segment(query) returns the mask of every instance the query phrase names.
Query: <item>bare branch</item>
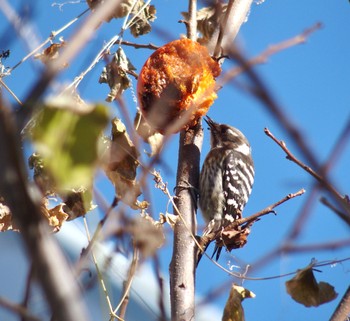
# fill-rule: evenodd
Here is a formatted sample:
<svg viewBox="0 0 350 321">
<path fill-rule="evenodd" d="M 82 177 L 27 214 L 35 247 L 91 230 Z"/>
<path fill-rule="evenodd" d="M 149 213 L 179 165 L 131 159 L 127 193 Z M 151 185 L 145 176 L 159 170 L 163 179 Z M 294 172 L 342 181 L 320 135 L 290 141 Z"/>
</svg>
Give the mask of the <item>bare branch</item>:
<svg viewBox="0 0 350 321">
<path fill-rule="evenodd" d="M 23 318 L 24 319 L 30 321 L 39 321 L 42 320 L 30 314 L 28 310 L 22 306 L 14 303 L 4 298 L 0 297 L 0 306 L 2 306 L 7 309 L 17 314 Z"/>
<path fill-rule="evenodd" d="M 128 41 L 123 40 L 119 42 L 117 43 L 119 43 L 126 46 L 130 46 L 135 48 L 136 49 L 141 49 L 139 48 L 146 49 L 156 50 L 160 47 L 152 44 L 153 43 L 145 44 L 139 44 Z"/>
<path fill-rule="evenodd" d="M 305 30 L 300 34 L 292 38 L 288 39 L 276 44 L 271 45 L 264 51 L 257 56 L 252 58 L 248 62 L 250 68 L 255 65 L 262 64 L 267 62 L 269 57 L 282 51 L 294 46 L 305 43 L 310 35 L 314 32 L 318 30 L 322 27 L 322 23 L 316 23 L 316 24 Z M 245 67 L 241 65 L 233 68 L 227 71 L 224 76 L 220 80 L 220 87 L 224 85 L 240 74 L 246 71 Z"/>
<path fill-rule="evenodd" d="M 343 206 L 342 207 L 350 214 L 350 204 L 345 197 L 340 194 L 329 181 L 310 167 L 305 164 L 298 159 L 295 155 L 293 155 L 284 142 L 279 140 L 266 128 L 264 130 L 265 134 L 271 138 L 287 155 L 287 159 L 293 162 L 303 169 L 316 179 L 319 183 L 340 201 Z M 350 226 L 350 215 L 340 215 L 338 214 L 343 214 L 339 211 L 335 213 L 341 218 Z"/>
<path fill-rule="evenodd" d="M 13 97 L 19 105 L 23 105 L 19 98 L 16 95 L 6 84 L 0 77 L 0 83 Z"/>
<path fill-rule="evenodd" d="M 245 21 L 251 6 L 253 0 L 230 0 L 227 8 L 224 20 L 220 28 L 214 52 L 213 57 L 218 58 L 221 56 L 222 51 L 222 47 L 226 47 L 229 41 L 232 42 L 236 37 L 242 25 Z"/>
<path fill-rule="evenodd" d="M 189 19 L 187 25 L 186 23 L 187 31 L 187 37 L 193 41 L 196 41 L 197 39 L 197 21 L 196 17 L 197 11 L 197 0 L 189 0 Z"/>
<path fill-rule="evenodd" d="M 79 52 L 94 33 L 96 29 L 101 23 L 110 13 L 113 9 L 118 7 L 121 1 L 122 0 L 108 0 L 97 6 L 96 9 L 79 29 L 71 38 L 68 42 L 71 45 L 67 45 L 57 59 L 48 64 L 42 75 L 33 87 L 29 95 L 24 103 L 24 108 L 22 108 L 18 116 L 18 123 L 20 128 L 22 129 L 37 106 L 39 99 L 45 91 L 48 86 L 57 74 L 62 70 L 61 66 L 65 63 L 70 62 Z"/>
<path fill-rule="evenodd" d="M 236 226 L 255 221 L 262 216 L 272 213 L 275 213 L 274 210 L 276 207 L 293 198 L 303 195 L 305 192 L 304 188 L 298 191 L 298 192 L 289 194 L 282 199 L 275 203 L 256 213 L 248 217 L 244 218 L 242 218 L 236 221 L 231 225 L 228 228 L 231 226 Z"/>
<path fill-rule="evenodd" d="M 129 270 L 127 279 L 124 283 L 124 292 L 122 296 L 122 298 L 119 304 L 115 310 L 113 312 L 115 316 L 116 313 L 120 308 L 119 317 L 118 319 L 124 319 L 126 311 L 127 306 L 129 302 L 129 295 L 131 286 L 135 275 L 139 260 L 139 252 L 138 248 L 137 248 L 134 243 L 134 248 L 133 257 Z M 112 315 L 110 320 L 114 320 Z"/>
<path fill-rule="evenodd" d="M 225 232 L 230 232 L 234 230 L 238 232 L 242 232 L 244 230 L 240 230 L 240 226 L 245 225 L 243 228 L 249 227 L 261 217 L 270 213 L 274 213 L 275 215 L 274 209 L 278 206 L 287 201 L 298 196 L 300 196 L 306 192 L 303 188 L 297 192 L 289 194 L 282 199 L 277 202 L 254 214 L 248 217 L 239 219 L 235 221 L 229 225 L 222 231 L 217 232 L 209 234 L 201 238 L 199 242 L 200 246 L 200 249 L 206 250 L 206 249 L 212 241 L 216 240 L 217 244 L 221 244 L 219 246 L 226 245 L 228 244 L 222 244 L 222 237 Z M 199 261 L 203 253 L 198 253 L 198 263 Z"/>
<path fill-rule="evenodd" d="M 346 214 L 340 211 L 332 204 L 326 199 L 328 198 L 322 197 L 320 198 L 320 202 L 329 208 L 339 216 L 342 217 L 346 217 Z"/>
</svg>

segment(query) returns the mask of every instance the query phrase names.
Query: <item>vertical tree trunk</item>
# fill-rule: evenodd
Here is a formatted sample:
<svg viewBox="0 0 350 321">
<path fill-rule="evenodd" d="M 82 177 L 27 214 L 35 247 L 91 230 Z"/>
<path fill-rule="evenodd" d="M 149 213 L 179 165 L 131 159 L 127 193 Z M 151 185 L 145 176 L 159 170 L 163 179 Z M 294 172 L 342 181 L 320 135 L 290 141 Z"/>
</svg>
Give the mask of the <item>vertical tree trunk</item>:
<svg viewBox="0 0 350 321">
<path fill-rule="evenodd" d="M 195 310 L 195 304 L 194 300 L 195 294 L 196 247 L 195 243 L 192 236 L 196 234 L 196 207 L 194 195 L 196 195 L 194 188 L 198 187 L 199 171 L 200 151 L 203 137 L 203 133 L 200 123 L 194 128 L 180 133 L 179 160 L 177 174 L 177 197 L 175 201 L 178 209 L 184 221 L 184 223 L 180 218 L 177 222 L 174 229 L 174 236 L 173 255 L 170 267 L 171 312 L 173 321 L 186 320 L 194 320 Z"/>
</svg>

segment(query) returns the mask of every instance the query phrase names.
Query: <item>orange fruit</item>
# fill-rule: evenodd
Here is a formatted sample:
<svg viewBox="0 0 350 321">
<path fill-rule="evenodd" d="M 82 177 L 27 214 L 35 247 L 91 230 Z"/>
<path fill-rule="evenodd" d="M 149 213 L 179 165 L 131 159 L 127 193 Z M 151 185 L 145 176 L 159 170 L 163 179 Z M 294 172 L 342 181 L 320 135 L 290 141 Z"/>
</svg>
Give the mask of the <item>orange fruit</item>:
<svg viewBox="0 0 350 321">
<path fill-rule="evenodd" d="M 209 108 L 217 97 L 215 85 L 215 78 L 220 75 L 221 69 L 217 61 L 212 58 L 206 48 L 198 43 L 185 38 L 170 42 L 156 50 L 148 59 L 143 66 L 138 78 L 137 91 L 139 101 L 142 113 L 149 124 L 157 131 L 163 134 L 168 133 L 176 133 L 182 129 L 191 127 L 197 124 L 198 119 L 206 114 Z"/>
</svg>

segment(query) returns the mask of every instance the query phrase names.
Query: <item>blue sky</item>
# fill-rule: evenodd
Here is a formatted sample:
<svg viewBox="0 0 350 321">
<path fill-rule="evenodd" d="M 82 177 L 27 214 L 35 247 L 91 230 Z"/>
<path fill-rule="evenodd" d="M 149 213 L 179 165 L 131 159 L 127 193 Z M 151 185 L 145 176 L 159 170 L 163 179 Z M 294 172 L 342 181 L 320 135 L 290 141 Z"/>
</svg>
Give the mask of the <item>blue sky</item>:
<svg viewBox="0 0 350 321">
<path fill-rule="evenodd" d="M 305 140 L 320 162 L 327 160 L 334 145 L 350 117 L 350 66 L 349 61 L 350 5 L 348 1 L 317 1 L 267 0 L 259 5 L 253 4 L 249 17 L 236 40 L 248 58 L 257 55 L 269 46 L 295 36 L 320 21 L 324 26 L 311 35 L 305 44 L 295 46 L 271 56 L 266 64 L 257 66 L 256 70 L 283 109 L 289 120 L 296 124 L 302 133 Z M 293 163 L 287 160 L 281 149 L 263 133 L 266 126 L 298 156 L 299 152 L 293 141 L 261 102 L 231 85 L 227 85 L 219 93 L 219 97 L 209 111 L 209 115 L 216 121 L 229 123 L 244 132 L 252 145 L 256 171 L 256 177 L 251 197 L 245 210 L 245 215 L 253 214 L 290 193 L 305 187 L 307 192 L 304 196 L 291 200 L 277 208 L 278 216 L 268 215 L 255 225 L 245 248 L 221 256 L 220 263 L 227 268 L 227 263 L 242 266 L 256 262 L 281 244 L 298 218 L 315 181 Z M 333 266 L 321 267 L 322 273 L 316 273 L 316 278 L 331 283 L 339 294 L 337 300 L 316 308 L 306 308 L 294 302 L 285 292 L 284 283 L 288 278 L 260 281 L 245 281 L 244 285 L 258 296 L 244 302 L 246 320 L 279 320 L 283 321 L 302 320 L 328 320 L 350 282 L 349 262 Z M 31 26 L 36 37 L 29 33 L 25 36 L 33 47 L 47 38 L 52 30 L 57 30 L 86 8 L 85 4 L 66 5 L 60 10 L 49 2 L 40 0 L 35 2 L 12 1 L 11 6 L 32 12 Z M 309 216 L 296 240 L 297 244 L 315 244 L 349 238 L 349 229 L 334 213 L 317 202 L 312 205 Z M 129 32 L 125 33 L 124 40 L 161 45 L 178 38 L 186 32 L 184 26 L 177 21 L 181 19 L 180 11 L 186 11 L 186 1 L 152 1 L 157 9 L 157 19 L 154 24 L 155 30 L 151 35 L 133 39 Z M 349 256 L 349 248 L 331 251 L 282 254 L 250 275 L 256 277 L 267 277 L 291 272 L 308 265 L 313 258 L 319 261 L 341 259 Z M 71 65 L 54 83 L 54 87 L 64 83 L 69 83 L 87 67 L 103 44 L 120 30 L 121 21 L 116 21 L 102 26 Z M 41 63 L 31 59 L 21 65 L 8 77 L 4 80 L 20 99 L 24 100 L 41 69 Z M 28 46 L 14 31 L 3 16 L 0 21 L 1 50 L 11 49 L 11 56 L 3 62 L 7 66 L 13 66 L 28 53 Z M 197 293 L 204 295 L 218 285 L 231 284 L 234 280 L 205 258 L 199 266 L 197 274 Z M 108 92 L 107 86 L 98 84 L 98 78 L 103 66 L 100 62 L 81 84 L 78 90 L 83 99 L 90 101 L 103 101 Z M 350 193 L 350 173 L 349 169 L 350 147 L 348 143 L 329 175 L 341 194 Z M 174 136 L 165 150 L 164 161 L 167 166 L 158 168 L 171 189 L 175 184 L 178 136 Z M 124 48 L 138 71 L 150 54 L 151 50 Z M 161 264 L 166 274 L 171 256 L 171 237 L 161 252 Z M 155 212 L 166 212 L 167 199 L 158 191 L 154 191 Z M 108 183 L 99 180 L 99 186 L 110 201 L 113 191 Z M 229 285 L 223 295 L 213 302 L 222 309 L 228 294 Z M 132 114 L 136 107 L 130 92 L 126 92 L 125 97 Z M 209 136 L 206 127 L 202 156 L 209 150 Z M 66 41 L 78 26 L 79 22 L 62 34 Z M 224 69 L 232 67 L 234 62 L 225 60 Z M 4 97 L 13 103 L 11 96 L 4 92 Z M 112 104 L 111 109 L 118 115 L 117 108 Z M 199 224 L 204 223 L 198 214 Z"/>
</svg>

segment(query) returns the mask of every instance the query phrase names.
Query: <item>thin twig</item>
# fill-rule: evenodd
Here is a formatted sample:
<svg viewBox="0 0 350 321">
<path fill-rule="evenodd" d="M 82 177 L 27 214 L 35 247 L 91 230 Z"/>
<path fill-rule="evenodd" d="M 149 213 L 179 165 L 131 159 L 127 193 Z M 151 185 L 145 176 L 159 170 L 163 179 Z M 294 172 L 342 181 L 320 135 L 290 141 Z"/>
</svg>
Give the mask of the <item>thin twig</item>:
<svg viewBox="0 0 350 321">
<path fill-rule="evenodd" d="M 284 142 L 279 140 L 265 127 L 264 131 L 266 135 L 276 142 L 277 145 L 281 147 L 281 149 L 287 154 L 287 159 L 293 162 L 303 169 L 316 179 L 320 184 L 334 195 L 338 200 L 342 202 L 343 206 L 342 207 L 350 214 L 350 205 L 346 203 L 345 197 L 340 194 L 334 187 L 333 185 L 329 183 L 329 180 L 325 178 L 309 166 L 308 166 L 301 161 L 289 150 Z M 340 215 L 337 213 L 341 219 L 350 226 L 350 215 Z"/>
<path fill-rule="evenodd" d="M 121 0 L 106 0 L 103 4 L 98 5 L 94 12 L 89 16 L 75 34 L 67 41 L 68 45 L 64 47 L 61 53 L 57 59 L 51 61 L 46 67 L 43 74 L 34 85 L 29 95 L 25 101 L 24 106 L 18 115 L 18 120 L 19 126 L 22 130 L 35 108 L 37 108 L 39 100 L 53 79 L 61 72 L 62 68 L 61 68 L 64 63 L 69 63 L 82 49 L 95 32 L 97 28 L 101 23 L 110 13 L 112 11 L 120 5 Z"/>
<path fill-rule="evenodd" d="M 27 309 L 30 297 L 31 289 L 32 284 L 34 275 L 33 265 L 31 262 L 29 269 L 27 278 L 26 283 L 24 295 L 22 302 L 22 306 Z M 24 316 L 23 315 L 21 321 L 26 321 L 26 317 Z"/>
<path fill-rule="evenodd" d="M 328 199 L 324 197 L 321 197 L 320 200 L 320 202 L 326 206 L 338 215 L 338 216 L 343 217 L 344 217 L 345 219 L 346 215 L 345 213 L 341 211 L 328 201 Z"/>
<path fill-rule="evenodd" d="M 256 221 L 262 216 L 266 215 L 270 213 L 274 213 L 275 215 L 274 209 L 285 202 L 291 199 L 301 195 L 305 193 L 305 189 L 301 189 L 295 193 L 291 193 L 286 196 L 277 202 L 252 215 L 248 217 L 239 219 L 233 222 L 229 225 L 222 231 L 211 233 L 201 238 L 199 248 L 202 253 L 199 254 L 198 263 L 201 258 L 201 256 L 206 249 L 212 241 L 217 240 L 220 242 L 221 238 L 221 234 L 225 231 L 229 231 L 235 229 L 240 226 L 244 224 L 248 224 L 250 225 Z"/>
<path fill-rule="evenodd" d="M 97 276 L 100 282 L 100 284 L 105 296 L 107 304 L 111 315 L 113 313 L 113 309 L 112 305 L 106 286 L 100 269 L 95 255 L 93 249 L 91 251 L 91 255 L 94 263 L 97 274 Z M 85 215 L 83 219 L 87 238 L 89 243 L 91 242 L 91 238 L 87 221 Z"/>
<path fill-rule="evenodd" d="M 262 216 L 266 215 L 270 213 L 274 213 L 274 209 L 278 206 L 291 199 L 302 195 L 306 192 L 302 189 L 298 191 L 298 192 L 289 194 L 282 199 L 275 203 L 256 213 L 248 217 L 239 219 L 231 224 L 232 225 L 237 226 L 255 221 Z M 228 228 L 230 227 L 229 225 Z"/>
<path fill-rule="evenodd" d="M 53 39 L 68 28 L 77 21 L 86 13 L 91 9 L 88 8 L 61 28 L 60 29 L 56 31 L 52 31 L 49 37 L 42 43 L 28 54 L 23 58 L 15 65 L 11 68 L 10 68 L 9 72 L 14 70 L 20 65 L 32 56 L 42 48 L 48 43 L 53 41 Z"/>
<path fill-rule="evenodd" d="M 276 44 L 271 45 L 264 51 L 255 57 L 248 60 L 248 63 L 250 68 L 255 65 L 260 64 L 266 63 L 269 57 L 282 51 L 294 46 L 305 43 L 310 35 L 314 32 L 318 30 L 322 27 L 322 23 L 316 23 L 316 24 L 305 30 L 300 34 Z M 233 68 L 227 71 L 224 75 L 219 81 L 219 86 L 220 88 L 229 82 L 234 78 L 246 71 L 246 68 L 242 65 Z"/>
<path fill-rule="evenodd" d="M 23 104 L 13 91 L 7 86 L 1 78 L 0 77 L 0 82 L 3 87 L 10 93 L 19 105 L 23 105 Z"/>
<path fill-rule="evenodd" d="M 132 42 L 124 40 L 120 41 L 120 42 L 118 41 L 117 43 L 122 45 L 134 47 L 136 49 L 141 49 L 139 48 L 147 49 L 156 50 L 160 47 L 151 43 L 147 44 L 139 44 Z"/>
<path fill-rule="evenodd" d="M 129 300 L 129 294 L 130 290 L 136 271 L 138 265 L 139 257 L 139 252 L 138 248 L 134 245 L 133 259 L 132 259 L 128 274 L 128 277 L 124 284 L 124 292 L 120 301 L 120 302 L 116 308 L 114 309 L 113 314 L 110 319 L 110 321 L 112 321 L 115 316 L 119 310 L 120 309 L 119 317 L 120 319 L 124 319 L 126 310 Z"/>
<path fill-rule="evenodd" d="M 283 245 L 281 248 L 281 252 L 286 253 L 286 252 L 291 253 L 296 252 L 294 253 L 308 252 L 323 251 L 328 250 L 333 251 L 340 248 L 349 246 L 350 244 L 350 239 L 348 238 L 349 239 L 340 240 L 329 242 L 314 244 L 306 244 L 302 245 L 290 244 Z"/>
<path fill-rule="evenodd" d="M 160 316 L 159 321 L 167 321 L 165 308 L 164 301 L 164 280 L 161 275 L 160 261 L 158 256 L 157 253 L 156 253 L 153 258 L 154 265 L 156 276 L 158 282 L 159 290 L 159 296 L 158 300 L 159 304 Z"/>
<path fill-rule="evenodd" d="M 2 297 L 0 297 L 0 306 L 2 306 L 7 309 L 17 314 L 23 318 L 24 319 L 30 321 L 41 321 L 41 319 L 31 314 L 28 310 L 28 309 L 18 304 L 16 304 Z"/>
<path fill-rule="evenodd" d="M 308 217 L 311 213 L 311 208 L 314 204 L 321 188 L 320 184 L 316 181 L 311 188 L 307 198 L 303 207 L 300 212 L 295 219 L 295 223 L 292 227 L 286 239 L 289 241 L 297 237 L 303 226 L 305 226 L 305 223 Z M 321 167 L 321 172 L 327 174 L 328 174 L 335 165 L 341 154 L 345 149 L 346 144 L 349 142 L 350 134 L 350 118 L 342 131 L 333 147 L 329 153 L 329 157 L 328 158 Z M 339 211 L 339 209 L 336 210 Z"/>
</svg>

